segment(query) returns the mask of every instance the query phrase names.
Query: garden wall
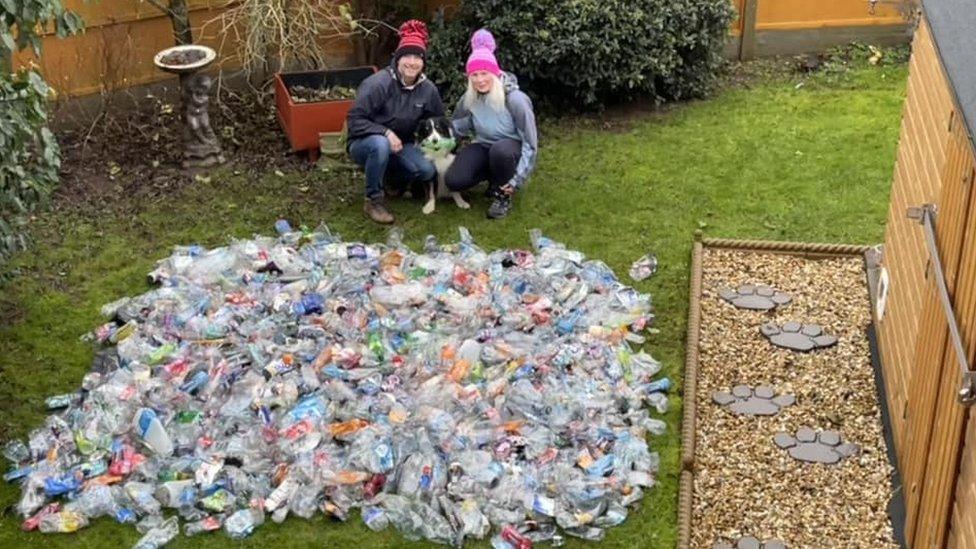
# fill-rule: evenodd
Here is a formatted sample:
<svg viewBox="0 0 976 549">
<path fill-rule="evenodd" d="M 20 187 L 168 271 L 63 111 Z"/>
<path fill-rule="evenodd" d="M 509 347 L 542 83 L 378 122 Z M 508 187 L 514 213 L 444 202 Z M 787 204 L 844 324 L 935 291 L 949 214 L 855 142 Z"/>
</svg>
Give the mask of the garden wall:
<svg viewBox="0 0 976 549">
<path fill-rule="evenodd" d="M 50 34 L 44 39 L 43 56 L 38 62 L 28 51 L 15 56 L 15 64 L 37 62 L 48 80 L 62 96 L 82 96 L 101 93 L 175 78 L 160 72 L 152 65 L 152 57 L 158 51 L 173 44 L 170 20 L 147 1 L 119 0 L 93 2 L 85 0 L 64 0 L 65 6 L 79 13 L 86 22 L 87 32 L 64 40 Z M 733 0 L 740 15 L 731 28 L 727 56 L 735 58 L 819 51 L 855 40 L 877 44 L 908 42 L 909 31 L 897 9 L 890 4 L 879 4 L 872 16 L 867 0 Z M 224 9 L 229 0 L 188 0 L 195 41 L 218 49 L 223 69 L 233 69 L 240 65 L 233 58 L 235 45 L 231 37 L 220 38 L 219 23 L 213 21 Z M 354 59 L 351 44 L 345 40 L 322 45 L 328 50 L 329 61 L 338 66 L 352 64 Z M 428 0 L 429 12 L 443 6 L 450 12 L 460 0 Z"/>
</svg>

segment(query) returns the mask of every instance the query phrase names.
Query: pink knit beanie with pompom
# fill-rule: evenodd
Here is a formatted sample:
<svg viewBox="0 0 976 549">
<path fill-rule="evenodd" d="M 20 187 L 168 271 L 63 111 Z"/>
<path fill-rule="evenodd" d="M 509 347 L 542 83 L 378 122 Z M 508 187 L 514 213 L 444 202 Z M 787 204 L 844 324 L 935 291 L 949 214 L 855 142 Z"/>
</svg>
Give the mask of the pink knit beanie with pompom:
<svg viewBox="0 0 976 549">
<path fill-rule="evenodd" d="M 494 52 L 496 47 L 496 43 L 491 33 L 486 29 L 480 29 L 473 34 L 471 40 L 472 51 L 466 63 L 466 73 L 470 75 L 475 72 L 480 71 L 487 71 L 497 76 L 501 76 L 501 70 L 495 57 Z"/>
</svg>

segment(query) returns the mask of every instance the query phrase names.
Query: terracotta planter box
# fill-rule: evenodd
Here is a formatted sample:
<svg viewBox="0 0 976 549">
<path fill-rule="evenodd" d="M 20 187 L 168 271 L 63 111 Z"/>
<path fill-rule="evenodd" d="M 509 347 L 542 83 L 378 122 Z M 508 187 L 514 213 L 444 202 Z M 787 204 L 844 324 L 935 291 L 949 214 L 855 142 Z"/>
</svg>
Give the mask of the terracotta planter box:
<svg viewBox="0 0 976 549">
<path fill-rule="evenodd" d="M 317 160 L 319 152 L 320 133 L 342 131 L 349 110 L 353 104 L 353 100 L 341 100 L 301 103 L 296 103 L 290 95 L 289 88 L 298 85 L 314 88 L 325 86 L 341 86 L 357 88 L 362 81 L 376 71 L 376 67 L 356 67 L 347 69 L 281 73 L 275 74 L 275 97 L 278 119 L 288 138 L 293 151 L 307 151 L 311 160 Z"/>
</svg>

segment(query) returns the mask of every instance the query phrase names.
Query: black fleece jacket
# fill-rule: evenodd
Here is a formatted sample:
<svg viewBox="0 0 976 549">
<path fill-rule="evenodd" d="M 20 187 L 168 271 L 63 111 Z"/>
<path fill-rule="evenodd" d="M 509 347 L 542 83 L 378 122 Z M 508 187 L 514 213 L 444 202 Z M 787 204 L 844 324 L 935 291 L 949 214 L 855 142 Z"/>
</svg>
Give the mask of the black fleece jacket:
<svg viewBox="0 0 976 549">
<path fill-rule="evenodd" d="M 372 75 L 362 82 L 358 88 L 354 105 L 347 114 L 348 141 L 372 135 L 384 135 L 389 128 L 405 143 L 412 143 L 417 125 L 422 118 L 444 115 L 444 107 L 437 87 L 422 74 L 414 85 L 409 87 L 403 85 L 396 70 L 391 66 Z"/>
</svg>

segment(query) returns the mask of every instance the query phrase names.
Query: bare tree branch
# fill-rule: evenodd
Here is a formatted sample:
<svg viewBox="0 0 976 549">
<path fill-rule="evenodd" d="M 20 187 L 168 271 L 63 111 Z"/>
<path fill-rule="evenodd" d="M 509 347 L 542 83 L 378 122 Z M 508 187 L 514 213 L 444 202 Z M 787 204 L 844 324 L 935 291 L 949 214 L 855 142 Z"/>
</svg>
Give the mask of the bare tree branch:
<svg viewBox="0 0 976 549">
<path fill-rule="evenodd" d="M 336 40 L 345 40 L 355 36 L 372 36 L 382 27 L 390 27 L 386 22 L 367 19 L 355 19 L 347 4 L 338 4 L 333 0 L 239 0 L 228 2 L 225 11 L 216 17 L 204 23 L 204 29 L 215 22 L 218 28 L 217 35 L 237 45 L 236 56 L 248 76 L 260 76 L 292 66 L 323 68 L 328 63 L 322 46 Z"/>
</svg>

